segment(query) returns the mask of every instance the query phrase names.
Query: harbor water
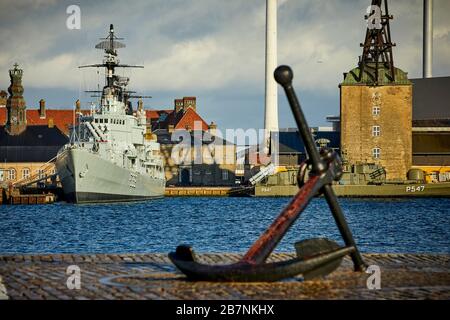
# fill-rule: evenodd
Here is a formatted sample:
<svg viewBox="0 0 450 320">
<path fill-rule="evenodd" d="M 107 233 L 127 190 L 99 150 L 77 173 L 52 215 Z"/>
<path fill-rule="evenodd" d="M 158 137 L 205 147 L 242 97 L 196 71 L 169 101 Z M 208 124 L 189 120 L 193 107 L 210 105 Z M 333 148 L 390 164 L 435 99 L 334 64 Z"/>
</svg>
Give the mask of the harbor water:
<svg viewBox="0 0 450 320">
<path fill-rule="evenodd" d="M 289 202 L 290 198 L 215 198 L 179 197 L 133 203 L 90 205 L 77 205 L 62 203 L 32 206 L 0 206 L 0 254 L 25 253 L 136 253 L 167 252 L 174 250 L 178 244 L 191 244 L 197 252 L 245 252 L 250 246 Z M 450 253 L 450 199 L 339 199 L 356 241 L 362 252 L 433 253 Z M 277 251 L 293 251 L 295 241 L 313 237 L 327 237 L 342 242 L 336 226 L 324 199 L 315 198 L 277 247 Z"/>
</svg>

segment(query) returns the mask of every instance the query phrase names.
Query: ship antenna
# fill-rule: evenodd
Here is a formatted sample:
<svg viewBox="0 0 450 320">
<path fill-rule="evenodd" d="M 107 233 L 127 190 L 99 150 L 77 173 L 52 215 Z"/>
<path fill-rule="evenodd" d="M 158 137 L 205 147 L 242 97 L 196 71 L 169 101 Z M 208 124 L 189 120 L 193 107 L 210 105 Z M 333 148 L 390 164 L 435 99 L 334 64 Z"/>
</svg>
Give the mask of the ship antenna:
<svg viewBox="0 0 450 320">
<path fill-rule="evenodd" d="M 110 24 L 110 36 L 109 34 L 110 42 L 110 47 L 112 51 L 114 47 L 114 31 L 113 24 Z M 115 50 L 114 51 L 116 54 Z"/>
</svg>

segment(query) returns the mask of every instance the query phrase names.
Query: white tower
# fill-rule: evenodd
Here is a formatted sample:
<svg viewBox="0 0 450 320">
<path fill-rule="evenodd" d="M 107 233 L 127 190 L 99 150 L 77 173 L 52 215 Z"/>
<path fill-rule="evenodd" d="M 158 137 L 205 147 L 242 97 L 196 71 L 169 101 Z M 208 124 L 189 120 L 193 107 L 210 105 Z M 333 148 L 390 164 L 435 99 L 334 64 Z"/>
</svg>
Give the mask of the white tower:
<svg viewBox="0 0 450 320">
<path fill-rule="evenodd" d="M 266 0 L 266 64 L 265 69 L 266 73 L 265 84 L 265 127 L 266 131 L 265 142 L 265 148 L 264 152 L 268 155 L 270 144 L 270 131 L 278 131 L 278 112 L 277 89 L 277 84 L 274 78 L 274 71 L 277 66 L 277 0 Z"/>
<path fill-rule="evenodd" d="M 433 46 L 433 0 L 424 0 L 423 19 L 423 78 L 432 78 L 432 64 L 433 58 L 432 54 Z"/>
</svg>

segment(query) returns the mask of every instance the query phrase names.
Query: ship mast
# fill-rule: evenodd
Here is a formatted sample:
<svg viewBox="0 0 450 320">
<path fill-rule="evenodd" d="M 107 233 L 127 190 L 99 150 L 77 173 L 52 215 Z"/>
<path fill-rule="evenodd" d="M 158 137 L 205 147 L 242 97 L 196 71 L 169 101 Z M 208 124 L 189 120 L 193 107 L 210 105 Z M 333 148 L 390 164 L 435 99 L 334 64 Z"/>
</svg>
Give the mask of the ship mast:
<svg viewBox="0 0 450 320">
<path fill-rule="evenodd" d="M 102 67 L 106 69 L 106 83 L 102 91 L 97 90 L 93 91 L 85 91 L 92 93 L 101 93 L 103 99 L 108 92 L 118 97 L 118 100 L 124 102 L 126 107 L 128 104 L 128 98 L 135 97 L 130 95 L 136 92 L 125 90 L 125 89 L 129 82 L 129 78 L 119 76 L 115 74 L 115 68 L 143 68 L 143 66 L 137 65 L 120 64 L 117 49 L 127 47 L 122 43 L 117 40 L 123 40 L 123 38 L 119 38 L 115 36 L 113 24 L 111 24 L 108 36 L 99 40 L 103 40 L 94 47 L 103 51 L 104 49 L 105 55 L 103 62 L 104 63 L 79 66 L 79 68 L 83 68 L 92 67 L 97 68 Z"/>
</svg>

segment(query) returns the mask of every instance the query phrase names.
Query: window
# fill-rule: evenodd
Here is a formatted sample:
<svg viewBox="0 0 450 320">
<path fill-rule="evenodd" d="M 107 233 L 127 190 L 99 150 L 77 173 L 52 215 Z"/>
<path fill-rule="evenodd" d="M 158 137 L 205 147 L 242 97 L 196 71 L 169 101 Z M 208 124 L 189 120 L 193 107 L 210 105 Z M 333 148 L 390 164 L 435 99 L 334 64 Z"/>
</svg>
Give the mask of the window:
<svg viewBox="0 0 450 320">
<path fill-rule="evenodd" d="M 45 177 L 45 173 L 44 170 L 40 169 L 38 171 L 38 178 L 40 179 Z"/>
<path fill-rule="evenodd" d="M 380 126 L 373 126 L 372 129 L 372 136 L 380 136 Z"/>
<path fill-rule="evenodd" d="M 224 170 L 223 168 L 222 173 L 222 180 L 228 180 L 229 178 L 228 170 Z"/>
<path fill-rule="evenodd" d="M 16 170 L 12 168 L 9 169 L 9 174 L 8 179 L 12 181 L 16 180 Z"/>
<path fill-rule="evenodd" d="M 380 107 L 378 106 L 373 106 L 372 111 L 373 116 L 377 116 L 380 115 Z"/>
<path fill-rule="evenodd" d="M 28 179 L 30 176 L 30 169 L 26 168 L 23 168 L 22 171 L 22 178 L 24 179 Z"/>
<path fill-rule="evenodd" d="M 372 155 L 374 159 L 380 159 L 381 152 L 380 148 L 376 147 L 377 148 L 373 148 L 372 151 Z"/>
</svg>

